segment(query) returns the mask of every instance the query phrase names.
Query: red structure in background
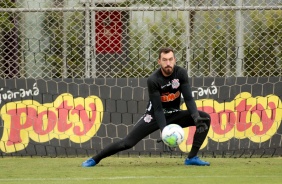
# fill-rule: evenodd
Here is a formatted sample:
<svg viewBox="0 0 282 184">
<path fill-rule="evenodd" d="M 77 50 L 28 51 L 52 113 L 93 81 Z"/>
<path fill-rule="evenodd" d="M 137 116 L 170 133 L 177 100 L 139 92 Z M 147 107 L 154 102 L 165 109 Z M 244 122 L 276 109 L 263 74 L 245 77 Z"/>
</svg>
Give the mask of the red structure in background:
<svg viewBox="0 0 282 184">
<path fill-rule="evenodd" d="M 122 19 L 122 15 L 120 11 L 99 11 L 95 13 L 96 26 L 95 30 L 96 34 L 96 52 L 105 54 L 107 53 L 112 54 L 117 53 L 121 53 L 122 51 L 122 29 L 123 23 L 121 19 Z"/>
</svg>

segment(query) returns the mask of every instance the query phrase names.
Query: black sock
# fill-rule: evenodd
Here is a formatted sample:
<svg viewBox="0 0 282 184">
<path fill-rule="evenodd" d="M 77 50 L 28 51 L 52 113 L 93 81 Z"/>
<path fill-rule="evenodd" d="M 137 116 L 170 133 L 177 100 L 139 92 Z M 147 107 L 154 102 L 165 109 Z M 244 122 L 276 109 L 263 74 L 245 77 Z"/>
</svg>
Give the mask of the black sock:
<svg viewBox="0 0 282 184">
<path fill-rule="evenodd" d="M 197 155 L 198 152 L 200 148 L 195 146 L 192 146 L 191 151 L 189 153 L 188 157 L 189 159 L 192 158 Z"/>
</svg>

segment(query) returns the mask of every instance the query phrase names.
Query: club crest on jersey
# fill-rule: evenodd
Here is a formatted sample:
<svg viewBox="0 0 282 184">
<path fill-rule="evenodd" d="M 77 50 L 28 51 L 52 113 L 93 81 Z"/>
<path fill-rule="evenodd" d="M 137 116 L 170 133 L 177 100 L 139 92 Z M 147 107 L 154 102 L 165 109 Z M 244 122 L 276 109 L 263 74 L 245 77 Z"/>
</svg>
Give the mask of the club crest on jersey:
<svg viewBox="0 0 282 184">
<path fill-rule="evenodd" d="M 176 89 L 180 86 L 179 79 L 173 79 L 172 82 L 172 88 L 175 89 Z"/>
<path fill-rule="evenodd" d="M 144 118 L 144 121 L 147 123 L 151 122 L 152 118 L 153 119 L 151 115 L 147 114 L 146 115 Z"/>
</svg>

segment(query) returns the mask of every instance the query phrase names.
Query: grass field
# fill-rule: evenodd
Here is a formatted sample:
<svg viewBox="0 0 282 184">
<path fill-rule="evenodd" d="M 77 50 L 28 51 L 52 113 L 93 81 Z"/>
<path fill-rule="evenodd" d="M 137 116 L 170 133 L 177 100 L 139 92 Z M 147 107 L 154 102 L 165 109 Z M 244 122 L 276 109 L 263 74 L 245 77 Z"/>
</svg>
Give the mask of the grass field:
<svg viewBox="0 0 282 184">
<path fill-rule="evenodd" d="M 282 157 L 270 158 L 206 158 L 205 160 L 211 162 L 211 167 L 183 166 L 183 158 L 162 158 L 158 157 L 124 158 L 112 157 L 104 159 L 99 165 L 91 168 L 83 168 L 79 165 L 87 158 L 37 158 L 5 157 L 0 159 L 0 183 L 7 184 L 15 183 L 28 184 L 34 183 L 45 184 L 62 184 L 66 183 L 75 184 L 107 184 L 111 183 L 118 184 L 138 184 L 142 183 L 151 184 L 166 184 L 170 183 L 174 184 L 187 183 L 200 184 L 204 183 L 219 184 L 257 184 L 261 183 L 274 184 L 282 182 Z"/>
</svg>

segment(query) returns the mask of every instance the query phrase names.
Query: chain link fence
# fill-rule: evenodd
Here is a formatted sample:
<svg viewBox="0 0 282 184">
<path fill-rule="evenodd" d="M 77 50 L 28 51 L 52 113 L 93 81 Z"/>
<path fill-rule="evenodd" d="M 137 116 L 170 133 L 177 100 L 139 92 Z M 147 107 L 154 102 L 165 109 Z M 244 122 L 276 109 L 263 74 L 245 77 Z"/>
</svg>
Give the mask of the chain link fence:
<svg viewBox="0 0 282 184">
<path fill-rule="evenodd" d="M 177 64 L 186 68 L 190 76 L 226 76 L 282 76 L 282 66 L 282 0 L 276 0 L 189 0 L 105 0 L 0 0 L 0 78 L 96 78 L 146 77 L 157 68 L 157 52 L 160 47 L 169 46 L 175 49 Z"/>
</svg>

